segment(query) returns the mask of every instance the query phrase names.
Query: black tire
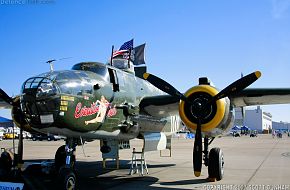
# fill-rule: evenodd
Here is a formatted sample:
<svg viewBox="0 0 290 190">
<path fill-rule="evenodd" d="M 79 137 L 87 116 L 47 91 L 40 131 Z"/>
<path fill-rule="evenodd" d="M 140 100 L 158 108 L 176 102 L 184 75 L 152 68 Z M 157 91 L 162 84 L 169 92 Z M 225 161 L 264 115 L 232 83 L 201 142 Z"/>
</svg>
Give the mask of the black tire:
<svg viewBox="0 0 290 190">
<path fill-rule="evenodd" d="M 55 167 L 57 171 L 63 166 L 66 164 L 66 156 L 65 145 L 63 145 L 59 147 L 56 152 L 55 157 Z M 71 164 L 72 162 L 71 167 L 74 168 L 76 157 L 75 159 L 75 155 L 72 155 L 71 162 Z"/>
<path fill-rule="evenodd" d="M 11 171 L 12 165 L 12 160 L 11 156 L 8 152 L 4 151 L 1 155 L 0 160 L 0 181 L 1 181 L 8 177 L 9 172 Z"/>
<path fill-rule="evenodd" d="M 235 137 L 240 137 L 240 134 L 236 133 L 238 134 L 235 134 Z"/>
<path fill-rule="evenodd" d="M 52 140 L 51 137 L 47 137 L 47 140 L 50 141 Z"/>
<path fill-rule="evenodd" d="M 58 183 L 58 184 L 61 190 L 75 190 L 76 188 L 76 176 L 73 171 L 73 170 L 69 168 L 65 168 L 63 167 L 59 170 Z"/>
<path fill-rule="evenodd" d="M 61 166 L 65 165 L 66 161 L 66 158 L 65 145 L 63 145 L 59 147 L 56 152 L 55 157 L 55 166 L 57 171 L 59 170 Z"/>
<path fill-rule="evenodd" d="M 34 141 L 38 140 L 34 137 L 31 139 Z"/>
<path fill-rule="evenodd" d="M 224 158 L 223 153 L 220 148 L 213 148 L 210 150 L 209 157 L 209 161 L 208 170 L 209 178 L 214 178 L 218 181 L 219 181 L 223 178 L 224 172 Z"/>
</svg>

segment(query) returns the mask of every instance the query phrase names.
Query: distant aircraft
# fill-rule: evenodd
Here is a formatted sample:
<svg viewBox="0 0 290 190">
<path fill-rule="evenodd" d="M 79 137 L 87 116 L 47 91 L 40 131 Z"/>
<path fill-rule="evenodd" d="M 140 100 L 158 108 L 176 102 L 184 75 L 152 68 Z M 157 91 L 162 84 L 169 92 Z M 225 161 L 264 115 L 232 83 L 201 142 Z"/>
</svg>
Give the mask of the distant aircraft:
<svg viewBox="0 0 290 190">
<path fill-rule="evenodd" d="M 107 65 L 95 62 L 85 62 L 74 65 L 71 70 L 57 71 L 51 71 L 27 79 L 23 84 L 20 95 L 13 97 L 9 96 L 0 88 L 1 106 L 11 106 L 13 120 L 22 130 L 61 135 L 67 138 L 65 146 L 61 146 L 56 152 L 55 159 L 55 166 L 59 170 L 58 174 L 63 184 L 64 189 L 74 188 L 76 180 L 73 168 L 74 168 L 75 158 L 74 154 L 76 146 L 80 144 L 80 140 L 89 141 L 97 139 L 103 140 L 102 152 L 108 152 L 112 149 L 105 142 L 113 141 L 130 140 L 136 138 L 144 139 L 149 134 L 158 134 L 158 144 L 166 145 L 166 138 L 161 138 L 162 135 L 175 133 L 179 129 L 171 127 L 170 120 L 172 116 L 179 116 L 190 131 L 195 133 L 195 140 L 193 150 L 193 165 L 195 177 L 200 175 L 203 162 L 208 168 L 209 180 L 222 180 L 224 171 L 224 157 L 220 148 L 212 148 L 209 152 L 209 146 L 215 137 L 224 133 L 231 129 L 234 119 L 234 107 L 269 104 L 290 103 L 290 89 L 247 89 L 247 87 L 257 80 L 262 74 L 258 71 L 254 72 L 239 79 L 220 91 L 212 85 L 210 81 L 204 77 L 199 79 L 199 84 L 190 88 L 185 93 L 181 93 L 165 81 L 147 72 L 144 66 L 144 44 L 133 49 L 133 39 L 122 45 L 120 49 L 112 53 L 111 59 Z M 22 142 L 20 138 L 19 151 L 19 162 L 22 157 Z"/>
</svg>

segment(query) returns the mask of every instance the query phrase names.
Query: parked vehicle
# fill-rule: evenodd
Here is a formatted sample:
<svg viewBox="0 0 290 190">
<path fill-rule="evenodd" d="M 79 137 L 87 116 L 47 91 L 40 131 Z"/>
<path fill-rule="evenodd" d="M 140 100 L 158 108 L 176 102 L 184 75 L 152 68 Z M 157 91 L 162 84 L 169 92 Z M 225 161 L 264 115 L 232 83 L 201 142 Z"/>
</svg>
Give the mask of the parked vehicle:
<svg viewBox="0 0 290 190">
<path fill-rule="evenodd" d="M 277 134 L 277 138 L 282 138 L 283 135 L 281 131 L 280 130 Z"/>
<path fill-rule="evenodd" d="M 5 133 L 4 135 L 4 139 L 12 139 L 15 138 L 13 139 L 17 138 L 16 134 L 14 133 L 15 134 L 11 133 Z"/>
<path fill-rule="evenodd" d="M 241 136 L 239 132 L 237 131 L 233 131 L 233 134 L 232 132 L 233 137 L 240 137 Z"/>
<path fill-rule="evenodd" d="M 23 134 L 23 138 L 26 139 L 31 139 L 32 135 L 28 132 L 24 131 Z"/>
<path fill-rule="evenodd" d="M 38 140 L 40 141 L 45 140 L 52 141 L 52 140 L 56 141 L 61 139 L 61 137 L 55 135 L 47 134 L 32 134 L 31 139 L 34 141 Z"/>
<path fill-rule="evenodd" d="M 0 131 L 0 141 L 2 141 L 4 136 L 4 132 L 2 131 Z"/>
<path fill-rule="evenodd" d="M 250 136 L 251 137 L 257 137 L 257 131 L 255 130 L 253 131 L 251 131 Z"/>
</svg>

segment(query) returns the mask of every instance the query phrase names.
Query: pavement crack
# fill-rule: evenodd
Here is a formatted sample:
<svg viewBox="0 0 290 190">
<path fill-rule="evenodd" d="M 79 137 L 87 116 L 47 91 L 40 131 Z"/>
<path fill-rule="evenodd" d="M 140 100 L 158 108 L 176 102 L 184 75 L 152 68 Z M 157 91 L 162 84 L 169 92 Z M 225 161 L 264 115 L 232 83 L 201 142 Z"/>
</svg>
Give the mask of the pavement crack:
<svg viewBox="0 0 290 190">
<path fill-rule="evenodd" d="M 255 170 L 253 174 L 249 179 L 246 184 L 247 185 L 249 185 L 250 182 L 254 177 L 260 169 L 261 167 L 264 163 L 269 157 L 271 154 L 275 149 L 279 141 L 276 141 L 276 142 L 268 153 L 267 155 L 263 160 L 256 170 Z"/>
</svg>

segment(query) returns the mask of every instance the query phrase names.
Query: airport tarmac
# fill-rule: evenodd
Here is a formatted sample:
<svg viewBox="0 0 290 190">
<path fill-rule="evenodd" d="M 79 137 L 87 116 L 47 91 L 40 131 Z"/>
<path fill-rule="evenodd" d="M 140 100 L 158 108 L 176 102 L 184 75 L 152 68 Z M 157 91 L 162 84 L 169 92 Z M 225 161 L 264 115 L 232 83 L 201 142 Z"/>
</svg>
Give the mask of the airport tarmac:
<svg viewBox="0 0 290 190">
<path fill-rule="evenodd" d="M 85 156 L 81 147 L 77 147 L 77 163 L 76 165 L 79 189 L 86 189 L 119 190 L 124 189 L 128 190 L 133 189 L 226 189 L 290 189 L 290 138 L 285 135 L 282 139 L 274 138 L 270 135 L 261 135 L 251 138 L 249 136 L 235 137 L 229 136 L 215 139 L 210 147 L 219 147 L 223 150 L 225 159 L 225 172 L 224 177 L 221 181 L 215 182 L 209 182 L 206 180 L 207 176 L 207 167 L 203 166 L 202 175 L 198 178 L 193 176 L 192 163 L 192 153 L 193 139 L 173 138 L 172 145 L 172 157 L 160 157 L 159 151 L 147 152 L 145 155 L 149 170 L 149 174 L 142 176 L 138 174 L 128 175 L 129 171 L 132 153 L 132 148 L 141 149 L 142 140 L 133 140 L 131 143 L 131 149 L 125 150 L 120 150 L 120 169 L 102 169 L 101 154 L 99 150 L 99 141 L 89 142 L 84 147 Z M 65 142 L 63 141 L 57 141 L 53 142 L 24 140 L 24 159 L 34 161 L 49 159 L 53 159 L 56 149 Z M 29 179 L 29 189 L 51 189 L 55 188 L 55 183 L 48 178 L 39 176 L 31 176 Z M 5 140 L 0 142 L 0 147 L 12 147 L 12 140 Z M 108 162 L 108 167 L 115 167 L 114 162 Z M 169 155 L 168 151 L 163 153 Z"/>
</svg>

